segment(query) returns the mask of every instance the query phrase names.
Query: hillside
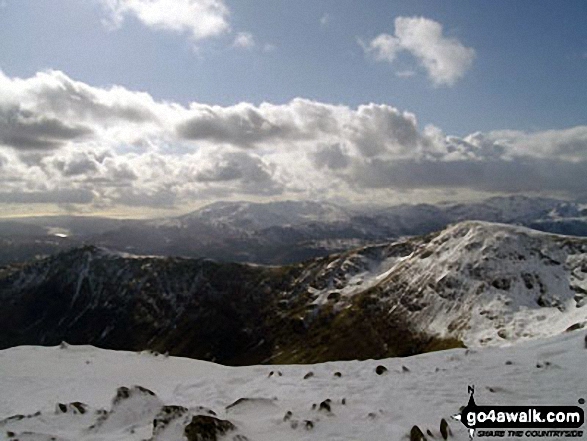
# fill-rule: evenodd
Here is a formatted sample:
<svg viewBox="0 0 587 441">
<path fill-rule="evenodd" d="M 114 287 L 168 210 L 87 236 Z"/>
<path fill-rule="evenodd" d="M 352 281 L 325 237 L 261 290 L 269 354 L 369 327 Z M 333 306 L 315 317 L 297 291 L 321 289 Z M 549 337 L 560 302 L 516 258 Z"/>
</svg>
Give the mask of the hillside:
<svg viewBox="0 0 587 441">
<path fill-rule="evenodd" d="M 0 270 L 0 348 L 24 344 L 56 345 L 63 340 L 77 344 L 92 344 L 107 348 L 137 350 L 149 349 L 229 364 L 296 363 L 403 356 L 454 346 L 506 345 L 517 341 L 560 334 L 568 328 L 582 328 L 587 321 L 587 243 L 585 239 L 546 234 L 519 227 L 481 222 L 463 222 L 429 235 L 354 250 L 284 267 L 272 267 L 218 263 L 211 260 L 130 256 L 94 247 L 85 247 L 27 264 L 10 266 Z"/>
</svg>

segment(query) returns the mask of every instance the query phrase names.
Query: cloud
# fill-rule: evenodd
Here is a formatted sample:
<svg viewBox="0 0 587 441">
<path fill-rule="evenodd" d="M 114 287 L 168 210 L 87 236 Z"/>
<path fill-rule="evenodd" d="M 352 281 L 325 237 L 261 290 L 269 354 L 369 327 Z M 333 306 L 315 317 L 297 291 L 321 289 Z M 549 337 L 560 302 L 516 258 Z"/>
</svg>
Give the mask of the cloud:
<svg viewBox="0 0 587 441">
<path fill-rule="evenodd" d="M 422 17 L 396 17 L 395 22 L 395 35 L 381 34 L 367 44 L 360 42 L 366 52 L 372 54 L 376 60 L 392 63 L 401 51 L 407 51 L 417 59 L 420 65 L 424 67 L 433 83 L 438 86 L 444 85 L 451 86 L 455 84 L 457 80 L 461 79 L 471 66 L 475 56 L 475 49 L 464 46 L 458 39 L 444 36 L 442 25 L 436 21 Z"/>
<path fill-rule="evenodd" d="M 276 48 L 275 44 L 267 43 L 263 45 L 263 52 L 273 52 Z"/>
<path fill-rule="evenodd" d="M 215 155 L 207 165 L 196 171 L 194 178 L 197 182 L 204 183 L 229 183 L 233 186 L 238 186 L 239 191 L 245 194 L 266 195 L 273 195 L 280 194 L 283 190 L 283 186 L 274 180 L 272 166 L 266 162 L 259 156 L 240 151 L 233 151 Z"/>
<path fill-rule="evenodd" d="M 257 143 L 276 138 L 284 138 L 288 132 L 294 132 L 293 121 L 272 121 L 271 116 L 250 104 L 242 103 L 236 106 L 228 107 L 212 106 L 193 104 L 190 110 L 190 117 L 177 125 L 177 132 L 180 137 L 187 140 L 205 140 L 222 143 L 228 143 L 244 147 L 249 147 Z"/>
<path fill-rule="evenodd" d="M 61 72 L 49 71 L 24 79 L 0 76 L 0 204 L 48 203 L 78 205 L 104 211 L 132 207 L 189 209 L 190 205 L 220 198 L 332 198 L 358 201 L 385 200 L 407 193 L 427 197 L 431 194 L 485 194 L 541 191 L 544 195 L 583 196 L 587 186 L 587 126 L 532 132 L 509 130 L 473 133 L 463 137 L 450 136 L 435 126 L 419 127 L 416 115 L 384 104 L 366 104 L 355 107 L 328 104 L 300 98 L 281 104 L 266 103 L 219 106 L 196 103 L 185 106 L 177 103 L 155 101 L 150 95 L 117 87 L 99 88 L 76 81 Z"/>
<path fill-rule="evenodd" d="M 399 190 L 430 189 L 456 189 L 486 193 L 518 193 L 544 191 L 569 195 L 580 196 L 584 193 L 587 183 L 587 163 L 573 163 L 557 160 L 542 160 L 534 158 L 516 158 L 509 161 L 499 160 L 477 161 L 434 161 L 426 160 L 418 161 L 402 160 L 398 161 L 384 160 L 376 160 L 369 163 L 361 162 L 356 164 L 351 173 L 358 187 L 367 189 L 382 188 L 395 188 Z"/>
<path fill-rule="evenodd" d="M 245 49 L 252 49 L 256 44 L 254 38 L 252 34 L 248 32 L 239 32 L 236 36 L 233 43 L 233 47 Z"/>
<path fill-rule="evenodd" d="M 18 106 L 0 107 L 0 144 L 5 144 L 20 149 L 53 149 L 61 146 L 68 141 L 78 139 L 89 135 L 93 132 L 90 128 L 80 124 L 74 125 L 69 125 L 53 117 L 36 113 L 22 109 Z"/>
<path fill-rule="evenodd" d="M 5 192 L 0 192 L 0 204 L 4 203 L 19 204 L 88 204 L 93 201 L 94 195 L 89 190 L 73 189 L 61 189 L 57 190 L 42 191 L 26 192 L 21 191 Z"/>
<path fill-rule="evenodd" d="M 128 15 L 137 19 L 146 26 L 153 29 L 179 33 L 187 33 L 195 41 L 217 36 L 227 32 L 230 28 L 228 21 L 229 10 L 223 0 L 98 0 L 108 15 L 107 25 L 115 28 L 121 26 Z"/>
<path fill-rule="evenodd" d="M 403 50 L 399 38 L 386 34 L 381 34 L 373 39 L 369 44 L 365 44 L 361 39 L 359 43 L 366 52 L 371 52 L 377 61 L 386 61 L 390 63 L 394 61 L 399 53 Z"/>
<path fill-rule="evenodd" d="M 345 153 L 341 144 L 333 144 L 319 147 L 312 155 L 314 162 L 319 169 L 326 168 L 333 170 L 344 169 L 349 165 L 350 161 L 348 155 Z"/>
<path fill-rule="evenodd" d="M 405 70 L 401 71 L 397 71 L 396 73 L 396 76 L 400 78 L 409 78 L 415 76 L 416 74 L 417 73 L 412 70 Z"/>
<path fill-rule="evenodd" d="M 327 13 L 325 13 L 320 19 L 320 23 L 322 26 L 326 26 L 330 23 L 331 19 L 331 16 Z"/>
</svg>

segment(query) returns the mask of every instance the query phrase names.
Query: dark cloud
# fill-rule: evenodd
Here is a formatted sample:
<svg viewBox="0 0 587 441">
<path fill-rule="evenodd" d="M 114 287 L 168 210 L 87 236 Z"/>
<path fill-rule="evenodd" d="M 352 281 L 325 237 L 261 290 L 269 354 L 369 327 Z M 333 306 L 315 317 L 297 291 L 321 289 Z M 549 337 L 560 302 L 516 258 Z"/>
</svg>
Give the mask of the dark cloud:
<svg viewBox="0 0 587 441">
<path fill-rule="evenodd" d="M 235 109 L 217 111 L 211 108 L 207 108 L 195 116 L 177 125 L 177 133 L 181 138 L 189 140 L 205 140 L 222 143 L 228 143 L 244 147 L 251 147 L 258 143 L 275 139 L 287 139 L 291 137 L 298 138 L 300 133 L 291 125 L 285 124 L 280 125 L 272 123 L 257 110 L 248 107 L 239 112 Z"/>
<path fill-rule="evenodd" d="M 110 96 L 106 99 L 99 94 L 100 90 L 72 80 L 61 72 L 53 71 L 43 75 L 48 75 L 51 80 L 44 83 L 34 91 L 37 97 L 37 105 L 40 110 L 80 120 L 90 120 L 104 123 L 125 121 L 133 123 L 138 123 L 158 120 L 155 114 L 148 106 L 154 104 L 150 96 L 134 92 L 129 92 L 121 88 L 114 88 L 109 91 Z"/>
<path fill-rule="evenodd" d="M 371 104 L 367 106 L 361 106 L 351 124 L 348 124 L 349 138 L 358 148 L 362 155 L 370 157 L 391 151 L 398 152 L 414 150 L 420 143 L 422 137 L 418 130 L 416 120 L 413 115 L 402 113 L 388 106 Z"/>
<path fill-rule="evenodd" d="M 20 191 L 4 192 L 0 192 L 0 203 L 31 204 L 43 203 L 47 204 L 51 203 L 56 204 L 91 204 L 94 198 L 94 194 L 90 191 L 85 189 L 59 189 L 55 190 L 26 192 Z"/>
<path fill-rule="evenodd" d="M 96 162 L 92 160 L 86 156 L 80 156 L 82 157 L 72 158 L 67 161 L 60 160 L 56 160 L 55 163 L 56 168 L 61 171 L 62 174 L 67 177 L 92 174 L 98 170 Z"/>
<path fill-rule="evenodd" d="M 89 128 L 80 124 L 76 125 L 71 125 L 55 118 L 42 115 L 36 115 L 29 111 L 25 111 L 17 107 L 6 109 L 0 108 L 0 144 L 23 150 L 42 150 L 55 149 L 63 146 L 66 142 L 89 136 L 94 132 Z"/>
<path fill-rule="evenodd" d="M 170 189 L 162 188 L 154 190 L 140 189 L 130 187 L 128 188 L 119 188 L 115 194 L 111 199 L 113 203 L 119 204 L 131 207 L 141 207 L 164 208 L 174 208 L 177 200 L 177 194 Z"/>
<path fill-rule="evenodd" d="M 236 190 L 244 193 L 265 195 L 272 194 L 280 194 L 283 190 L 283 186 L 274 179 L 272 168 L 258 156 L 250 155 L 244 152 L 233 152 L 223 154 L 221 158 L 211 163 L 210 165 L 196 173 L 195 180 L 202 183 L 215 184 L 230 183 L 239 185 Z"/>
<path fill-rule="evenodd" d="M 362 188 L 419 189 L 464 189 L 485 192 L 565 192 L 571 195 L 581 195 L 587 187 L 587 161 L 575 162 L 525 157 L 510 160 L 458 161 L 374 160 L 354 164 L 352 172 L 347 178 L 355 185 Z"/>
<path fill-rule="evenodd" d="M 312 155 L 315 165 L 319 168 L 327 168 L 333 170 L 345 169 L 350 163 L 350 159 L 346 153 L 343 150 L 340 144 L 335 144 L 318 148 Z"/>
</svg>

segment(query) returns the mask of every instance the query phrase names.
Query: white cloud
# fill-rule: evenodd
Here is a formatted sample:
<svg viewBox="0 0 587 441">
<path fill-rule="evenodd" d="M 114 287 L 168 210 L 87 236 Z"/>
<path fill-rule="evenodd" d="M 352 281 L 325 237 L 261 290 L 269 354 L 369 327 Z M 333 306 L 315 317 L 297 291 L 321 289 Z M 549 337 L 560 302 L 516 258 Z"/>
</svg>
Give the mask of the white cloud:
<svg viewBox="0 0 587 441">
<path fill-rule="evenodd" d="M 471 66 L 475 56 L 475 49 L 464 46 L 458 39 L 444 36 L 442 25 L 436 21 L 422 17 L 397 17 L 395 21 L 395 34 L 391 35 L 383 33 L 372 40 L 368 45 L 362 44 L 365 51 L 372 54 L 379 61 L 393 62 L 400 52 L 405 51 L 411 53 L 426 70 L 433 83 L 438 86 L 443 85 L 451 86 L 462 77 Z"/>
<path fill-rule="evenodd" d="M 587 187 L 587 126 L 531 133 L 507 130 L 471 134 L 465 137 L 446 136 L 438 127 L 429 126 L 420 131 L 415 115 L 384 104 L 367 104 L 353 108 L 298 98 L 283 104 L 264 103 L 257 105 L 246 103 L 225 107 L 193 103 L 186 107 L 176 103 L 155 101 L 150 95 L 118 87 L 98 88 L 73 80 L 62 72 L 48 71 L 23 79 L 0 76 L 0 204 L 75 204 L 107 210 L 134 207 L 167 208 L 177 206 L 186 211 L 194 201 L 203 202 L 215 198 L 290 198 L 313 197 L 358 200 L 379 200 L 408 192 L 426 197 L 433 193 L 454 192 L 470 195 L 500 192 L 529 192 L 538 190 L 545 194 L 581 196 Z"/>
<path fill-rule="evenodd" d="M 273 52 L 276 48 L 275 44 L 267 43 L 263 46 L 263 52 Z"/>
<path fill-rule="evenodd" d="M 252 34 L 248 32 L 239 32 L 236 36 L 232 46 L 245 49 L 252 49 L 256 44 L 254 38 Z"/>
<path fill-rule="evenodd" d="M 402 71 L 398 71 L 396 72 L 396 76 L 400 78 L 409 78 L 414 76 L 417 74 L 412 70 L 404 70 Z"/>
<path fill-rule="evenodd" d="M 330 23 L 331 19 L 331 16 L 327 13 L 325 13 L 320 19 L 320 23 L 322 26 L 326 26 Z"/>
<path fill-rule="evenodd" d="M 380 34 L 367 45 L 366 45 L 361 41 L 359 41 L 365 51 L 373 53 L 376 60 L 381 61 L 393 62 L 398 54 L 402 49 L 399 39 L 393 36 L 386 34 Z"/>
<path fill-rule="evenodd" d="M 230 27 L 228 22 L 229 10 L 225 4 L 224 0 L 98 0 L 103 6 L 109 17 L 108 24 L 113 27 L 120 27 L 127 16 L 133 16 L 145 25 L 154 29 L 182 33 L 188 33 L 195 41 L 219 35 L 228 31 Z"/>
</svg>

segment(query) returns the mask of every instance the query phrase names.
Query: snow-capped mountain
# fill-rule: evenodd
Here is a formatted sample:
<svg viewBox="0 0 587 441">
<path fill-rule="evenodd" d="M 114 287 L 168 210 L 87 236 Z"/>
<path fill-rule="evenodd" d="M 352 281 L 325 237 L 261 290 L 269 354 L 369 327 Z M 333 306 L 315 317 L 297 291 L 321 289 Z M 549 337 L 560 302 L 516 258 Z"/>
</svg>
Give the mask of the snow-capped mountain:
<svg viewBox="0 0 587 441">
<path fill-rule="evenodd" d="M 445 228 L 449 224 L 466 220 L 478 220 L 522 225 L 548 232 L 587 236 L 587 205 L 577 202 L 521 196 L 494 197 L 477 203 L 458 203 L 403 205 L 384 207 L 344 207 L 333 204 L 302 201 L 284 201 L 265 203 L 237 202 L 217 202 L 183 216 L 151 220 L 121 220 L 72 216 L 27 218 L 0 222 L 0 264 L 21 262 L 85 244 L 90 244 L 133 254 L 213 258 L 222 261 L 268 264 L 288 264 L 347 250 L 361 246 L 395 240 L 401 237 L 425 234 Z"/>
<path fill-rule="evenodd" d="M 212 225 L 223 225 L 248 231 L 262 229 L 277 226 L 289 226 L 300 225 L 314 222 L 319 223 L 327 223 L 346 222 L 350 220 L 349 210 L 333 204 L 307 201 L 279 201 L 271 203 L 234 202 L 215 202 L 196 211 L 177 218 L 181 225 L 187 226 L 194 221 L 198 221 Z"/>
<path fill-rule="evenodd" d="M 201 361 L 143 353 L 104 350 L 89 346 L 21 347 L 0 351 L 0 440 L 53 441 L 186 441 L 199 440 L 266 441 L 445 440 L 464 441 L 470 439 L 466 427 L 452 418 L 468 401 L 467 386 L 475 385 L 475 398 L 478 405 L 575 406 L 587 396 L 587 353 L 584 330 L 543 340 L 521 343 L 511 348 L 457 349 L 403 358 L 327 363 L 317 365 L 255 366 L 232 368 Z M 564 439 L 558 436 L 540 436 L 544 440 Z M 476 439 L 504 439 L 480 436 Z"/>
<path fill-rule="evenodd" d="M 0 348 L 23 344 L 58 344 L 61 340 L 118 349 L 152 349 L 230 364 L 312 362 L 346 359 L 384 358 L 458 346 L 506 345 L 521 340 L 560 334 L 568 329 L 583 327 L 587 321 L 587 239 L 548 234 L 510 225 L 466 221 L 431 234 L 353 250 L 284 267 L 267 267 L 181 258 L 138 257 L 89 246 L 28 264 L 9 266 L 0 271 Z"/>
</svg>

